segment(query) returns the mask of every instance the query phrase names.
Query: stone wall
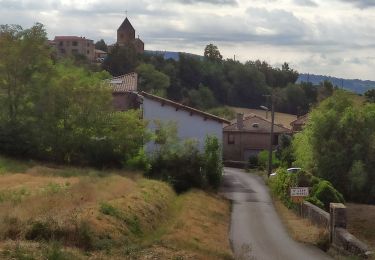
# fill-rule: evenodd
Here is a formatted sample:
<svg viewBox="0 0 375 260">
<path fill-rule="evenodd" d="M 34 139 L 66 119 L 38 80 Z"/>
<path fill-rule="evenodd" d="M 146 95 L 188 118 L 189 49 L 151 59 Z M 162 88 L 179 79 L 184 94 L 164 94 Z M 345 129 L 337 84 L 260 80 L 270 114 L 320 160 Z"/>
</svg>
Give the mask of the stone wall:
<svg viewBox="0 0 375 260">
<path fill-rule="evenodd" d="M 329 230 L 330 236 L 330 240 L 332 247 L 347 255 L 353 255 L 360 256 L 366 258 L 373 254 L 369 249 L 367 245 L 359 240 L 347 231 L 346 227 L 347 225 L 346 207 L 340 203 L 331 203 L 330 206 L 330 213 L 329 213 L 310 203 L 306 201 L 302 203 L 300 212 L 301 216 L 310 220 L 314 224 L 320 227 L 325 228 Z"/>
<path fill-rule="evenodd" d="M 302 217 L 309 219 L 312 223 L 320 227 L 326 228 L 328 231 L 330 224 L 330 214 L 322 209 L 310 203 L 311 202 L 304 201 L 302 205 L 301 212 Z"/>
</svg>

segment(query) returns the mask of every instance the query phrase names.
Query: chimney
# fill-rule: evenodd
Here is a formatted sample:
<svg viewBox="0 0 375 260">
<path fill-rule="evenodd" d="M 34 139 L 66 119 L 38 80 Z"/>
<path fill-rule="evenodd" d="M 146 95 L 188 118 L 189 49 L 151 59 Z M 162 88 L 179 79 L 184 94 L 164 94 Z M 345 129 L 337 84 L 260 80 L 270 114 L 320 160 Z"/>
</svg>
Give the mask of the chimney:
<svg viewBox="0 0 375 260">
<path fill-rule="evenodd" d="M 238 130 L 242 130 L 244 126 L 243 121 L 243 114 L 241 113 L 237 113 L 237 126 Z"/>
</svg>

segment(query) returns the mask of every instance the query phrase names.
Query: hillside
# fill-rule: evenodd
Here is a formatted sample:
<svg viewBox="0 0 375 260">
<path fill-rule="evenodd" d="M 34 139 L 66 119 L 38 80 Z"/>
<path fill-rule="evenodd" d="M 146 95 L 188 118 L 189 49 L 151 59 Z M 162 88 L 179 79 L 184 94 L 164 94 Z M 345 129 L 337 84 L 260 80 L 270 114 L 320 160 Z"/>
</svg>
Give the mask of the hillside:
<svg viewBox="0 0 375 260">
<path fill-rule="evenodd" d="M 187 259 L 232 259 L 228 236 L 230 204 L 219 197 L 199 191 L 191 191 L 179 196 L 165 183 L 144 178 L 138 173 L 119 171 L 102 171 L 19 162 L 0 157 L 0 259 Z"/>
<path fill-rule="evenodd" d="M 352 79 L 345 79 L 327 76 L 310 74 L 300 74 L 297 83 L 304 82 L 310 82 L 315 85 L 319 85 L 322 82 L 326 80 L 330 81 L 334 86 L 338 86 L 339 88 L 343 88 L 350 91 L 360 94 L 364 94 L 367 90 L 374 89 L 375 87 L 375 81 L 366 80 Z"/>
</svg>

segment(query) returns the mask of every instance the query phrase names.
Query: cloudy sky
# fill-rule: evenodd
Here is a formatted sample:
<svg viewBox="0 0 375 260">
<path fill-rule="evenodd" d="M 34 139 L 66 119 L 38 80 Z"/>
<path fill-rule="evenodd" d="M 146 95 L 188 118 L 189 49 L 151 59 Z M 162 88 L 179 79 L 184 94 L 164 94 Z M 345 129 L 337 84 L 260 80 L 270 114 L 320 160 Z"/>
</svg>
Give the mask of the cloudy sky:
<svg viewBox="0 0 375 260">
<path fill-rule="evenodd" d="M 375 80 L 375 0 L 109 0 L 105 1 L 89 0 L 0 0 L 0 24 L 19 24 L 26 28 L 37 22 L 45 24 L 50 39 L 57 35 L 68 35 L 85 36 L 96 41 L 102 38 L 108 43 L 115 43 L 116 31 L 126 15 L 124 11 L 128 10 L 128 17 L 149 50 L 158 50 L 181 51 L 202 54 L 205 46 L 209 43 L 215 43 L 226 58 L 231 58 L 235 55 L 241 61 L 260 59 L 265 60 L 273 65 L 278 66 L 285 61 L 300 72 L 329 75 L 338 77 L 368 79 Z"/>
</svg>

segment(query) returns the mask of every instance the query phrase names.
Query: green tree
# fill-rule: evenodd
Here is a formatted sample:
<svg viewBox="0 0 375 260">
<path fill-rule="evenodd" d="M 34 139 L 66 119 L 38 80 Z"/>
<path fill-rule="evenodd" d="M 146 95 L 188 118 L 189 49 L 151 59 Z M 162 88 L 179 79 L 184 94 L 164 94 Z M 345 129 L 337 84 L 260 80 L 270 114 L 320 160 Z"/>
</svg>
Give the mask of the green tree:
<svg viewBox="0 0 375 260">
<path fill-rule="evenodd" d="M 302 133 L 298 134 L 293 142 L 297 165 L 301 166 L 305 169 L 311 171 L 316 175 L 331 182 L 334 186 L 348 198 L 354 200 L 364 202 L 375 202 L 375 190 L 372 188 L 375 183 L 375 178 L 373 168 L 375 164 L 374 153 L 375 141 L 375 106 L 369 104 L 365 106 L 360 106 L 353 102 L 354 96 L 343 91 L 336 91 L 333 96 L 323 101 L 311 114 L 311 118 L 309 122 Z"/>
<path fill-rule="evenodd" d="M 170 80 L 168 76 L 161 72 L 157 70 L 156 70 L 154 66 L 150 64 L 145 64 L 143 63 L 136 68 L 136 71 L 139 75 L 139 90 L 155 94 L 162 97 L 166 97 L 168 87 L 170 86 Z"/>
<path fill-rule="evenodd" d="M 95 43 L 95 49 L 101 50 L 106 52 L 108 51 L 108 47 L 104 40 L 102 39 L 101 39 Z"/>
<path fill-rule="evenodd" d="M 102 64 L 103 69 L 107 70 L 110 74 L 114 76 L 118 76 L 129 73 L 134 72 L 139 63 L 140 58 L 138 56 L 134 47 L 132 46 L 128 46 L 124 47 L 124 46 L 115 45 L 105 60 Z"/>
<path fill-rule="evenodd" d="M 222 61 L 222 57 L 223 58 L 217 46 L 212 44 L 210 44 L 206 46 L 204 52 L 204 56 L 207 60 L 215 62 L 219 62 Z"/>
<path fill-rule="evenodd" d="M 45 85 L 49 81 L 52 63 L 50 58 L 51 54 L 50 50 L 46 45 L 47 39 L 47 35 L 43 25 L 38 23 L 29 29 L 24 30 L 22 27 L 15 25 L 0 25 L 0 88 L 2 99 L 3 108 L 2 112 L 6 120 L 17 121 L 18 117 L 25 117 L 30 109 L 31 104 L 30 101 L 33 95 L 35 89 Z"/>
<path fill-rule="evenodd" d="M 214 96 L 211 90 L 207 87 L 201 84 L 198 89 L 194 89 L 190 91 L 189 90 L 189 95 L 190 105 L 197 108 L 205 110 L 213 107 L 216 105 L 216 101 Z"/>
<path fill-rule="evenodd" d="M 371 103 L 375 103 L 375 89 L 371 89 L 371 90 L 366 91 L 364 95 L 365 95 L 367 101 Z"/>
</svg>

